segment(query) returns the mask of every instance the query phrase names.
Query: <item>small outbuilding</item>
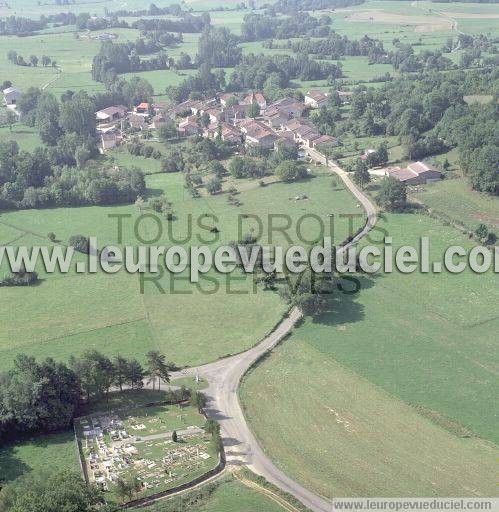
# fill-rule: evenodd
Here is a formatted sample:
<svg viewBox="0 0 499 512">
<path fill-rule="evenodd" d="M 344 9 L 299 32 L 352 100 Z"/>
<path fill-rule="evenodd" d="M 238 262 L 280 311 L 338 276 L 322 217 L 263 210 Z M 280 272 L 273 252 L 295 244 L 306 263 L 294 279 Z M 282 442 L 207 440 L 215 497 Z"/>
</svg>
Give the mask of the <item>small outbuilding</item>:
<svg viewBox="0 0 499 512">
<path fill-rule="evenodd" d="M 4 102 L 6 106 L 16 105 L 22 95 L 21 91 L 13 87 L 9 87 L 3 91 Z"/>
</svg>

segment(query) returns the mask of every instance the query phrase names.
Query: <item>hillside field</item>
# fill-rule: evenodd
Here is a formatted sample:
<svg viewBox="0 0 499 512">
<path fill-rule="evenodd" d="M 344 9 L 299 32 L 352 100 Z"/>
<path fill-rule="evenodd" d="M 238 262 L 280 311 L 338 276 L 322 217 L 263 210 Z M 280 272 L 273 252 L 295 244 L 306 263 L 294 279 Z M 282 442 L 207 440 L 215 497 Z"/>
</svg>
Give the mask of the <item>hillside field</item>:
<svg viewBox="0 0 499 512">
<path fill-rule="evenodd" d="M 364 279 L 358 296 L 337 296 L 331 312 L 304 322 L 275 354 L 249 374 L 240 393 L 250 422 L 272 459 L 301 482 L 326 495 L 422 495 L 491 494 L 493 483 L 488 477 L 499 439 L 495 427 L 495 391 L 498 363 L 496 352 L 499 294 L 494 273 L 479 275 L 466 271 L 461 275 L 439 274 L 386 274 Z M 365 243 L 379 240 L 381 228 L 393 238 L 394 246 L 411 245 L 417 247 L 419 236 L 429 235 L 433 262 L 440 258 L 445 248 L 455 244 L 470 247 L 470 242 L 457 231 L 423 215 L 400 214 L 386 216 Z M 465 427 L 478 438 L 462 439 L 454 435 Z M 401 456 L 411 459 L 410 472 L 397 462 Z M 427 416 L 440 419 L 437 425 L 431 423 Z M 346 427 L 347 422 L 354 429 L 351 433 Z M 416 411 L 425 411 L 425 418 Z"/>
<path fill-rule="evenodd" d="M 140 293 L 139 276 L 121 272 L 117 274 L 78 274 L 73 271 L 65 275 L 49 274 L 39 264 L 40 284 L 31 288 L 6 288 L 0 296 L 0 338 L 1 368 L 7 368 L 15 354 L 21 351 L 40 357 L 49 356 L 64 360 L 72 354 L 94 347 L 110 355 L 118 353 L 143 359 L 145 353 L 154 348 L 161 350 L 179 365 L 198 364 L 249 348 L 271 329 L 287 307 L 275 293 L 264 291 L 253 283 L 253 277 L 237 273 L 224 276 L 212 271 L 196 285 L 186 282 L 187 274 L 177 275 L 165 274 L 159 283 L 165 294 L 150 282 L 143 283 L 144 294 Z M 163 224 L 163 236 L 155 245 L 174 245 L 172 238 L 181 241 L 187 237 L 192 214 L 192 239 L 182 245 L 203 245 L 195 237 L 200 234 L 204 239 L 213 240 L 211 235 L 196 225 L 197 219 L 207 214 L 218 216 L 219 239 L 211 245 L 222 245 L 238 238 L 238 214 L 252 214 L 261 216 L 265 234 L 269 213 L 290 214 L 293 228 L 289 235 L 297 242 L 296 223 L 302 214 L 316 213 L 328 226 L 331 218 L 327 214 L 358 214 L 354 199 L 341 187 L 331 188 L 331 177 L 319 176 L 308 181 L 290 184 L 277 183 L 260 188 L 257 181 L 241 180 L 240 208 L 229 205 L 225 194 L 195 200 L 187 196 L 181 174 L 155 174 L 147 177 L 150 197 L 164 193 L 172 203 L 177 219 L 171 225 L 171 235 L 165 220 Z M 16 245 L 50 245 L 45 237 L 51 230 L 63 244 L 71 235 L 80 234 L 98 237 L 99 246 L 118 243 L 116 220 L 107 216 L 111 214 L 129 214 L 133 217 L 125 226 L 122 245 L 140 243 L 133 232 L 133 224 L 140 213 L 135 206 L 65 208 L 8 212 L 0 215 L 0 239 Z M 157 231 L 156 222 L 146 219 L 138 225 L 141 238 L 152 239 Z M 301 227 L 309 240 L 321 238 L 317 222 L 305 220 Z M 335 224 L 335 239 L 342 241 L 348 234 L 348 219 L 339 219 Z M 259 228 L 252 220 L 240 218 L 243 234 Z M 283 235 L 275 234 L 273 243 L 288 245 Z M 300 194 L 306 194 L 309 199 L 305 201 L 289 200 Z M 80 253 L 74 261 L 86 260 Z M 13 307 L 16 312 L 15 316 L 9 314 Z M 355 222 L 363 222 L 360 214 Z"/>
</svg>

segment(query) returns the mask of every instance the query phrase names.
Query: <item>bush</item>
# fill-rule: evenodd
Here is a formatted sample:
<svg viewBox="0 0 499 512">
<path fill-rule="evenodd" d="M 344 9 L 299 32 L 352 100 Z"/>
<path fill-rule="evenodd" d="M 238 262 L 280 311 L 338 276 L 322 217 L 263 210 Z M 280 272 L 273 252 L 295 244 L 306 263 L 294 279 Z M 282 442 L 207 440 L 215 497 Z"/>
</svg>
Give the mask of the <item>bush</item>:
<svg viewBox="0 0 499 512">
<path fill-rule="evenodd" d="M 147 145 L 142 147 L 141 152 L 142 156 L 146 158 L 150 158 L 152 155 L 154 150 L 153 147 Z"/>
<path fill-rule="evenodd" d="M 229 166 L 229 171 L 231 175 L 238 179 L 247 178 L 253 178 L 262 177 L 265 173 L 265 169 L 262 164 L 258 162 L 251 158 L 245 157 L 235 157 L 230 160 Z"/>
<path fill-rule="evenodd" d="M 217 193 L 221 191 L 222 189 L 222 184 L 221 180 L 217 177 L 216 176 L 212 178 L 206 183 L 206 190 L 212 195 Z"/>
<path fill-rule="evenodd" d="M 77 251 L 86 254 L 90 253 L 89 252 L 89 239 L 86 237 L 82 235 L 72 235 L 68 241 L 68 245 L 72 247 Z"/>
<path fill-rule="evenodd" d="M 307 172 L 304 166 L 296 161 L 290 160 L 285 160 L 278 165 L 276 169 L 275 173 L 282 181 L 287 182 L 291 182 L 306 178 L 307 176 Z"/>
</svg>

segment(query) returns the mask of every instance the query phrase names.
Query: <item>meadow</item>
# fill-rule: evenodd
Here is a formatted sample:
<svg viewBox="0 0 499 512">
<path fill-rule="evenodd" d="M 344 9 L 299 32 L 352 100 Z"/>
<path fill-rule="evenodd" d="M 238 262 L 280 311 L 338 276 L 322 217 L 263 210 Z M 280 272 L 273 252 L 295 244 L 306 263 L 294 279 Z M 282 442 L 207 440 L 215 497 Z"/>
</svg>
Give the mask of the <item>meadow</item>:
<svg viewBox="0 0 499 512">
<path fill-rule="evenodd" d="M 248 375 L 240 393 L 251 425 L 273 461 L 303 483 L 326 495 L 486 495 L 492 492 L 493 483 L 489 476 L 499 441 L 495 427 L 495 388 L 498 362 L 495 349 L 499 325 L 497 277 L 491 273 L 479 275 L 467 270 L 461 274 L 386 274 L 363 278 L 360 292 L 353 296 L 337 295 L 329 312 L 305 321 L 277 351 Z M 373 243 L 386 233 L 393 238 L 394 247 L 409 245 L 418 247 L 420 236 L 430 237 L 432 262 L 440 259 L 445 248 L 454 245 L 472 246 L 465 236 L 425 215 L 387 215 L 370 238 Z M 465 439 L 455 434 L 472 431 L 473 438 Z"/>
<path fill-rule="evenodd" d="M 32 288 L 5 288 L 0 297 L 0 337 L 1 369 L 7 368 L 15 355 L 20 351 L 40 357 L 49 356 L 64 360 L 72 354 L 94 347 L 110 355 L 118 353 L 142 359 L 148 350 L 159 349 L 180 365 L 194 365 L 247 349 L 267 333 L 279 319 L 287 307 L 276 294 L 264 291 L 253 282 L 253 278 L 239 273 L 223 276 L 211 270 L 196 286 L 186 280 L 187 274 L 166 274 L 156 283 L 147 281 L 141 286 L 139 276 L 121 272 L 117 274 L 78 274 L 73 270 L 66 274 L 48 274 L 39 266 L 41 282 Z M 329 176 L 319 176 L 308 181 L 291 184 L 275 183 L 262 188 L 257 182 L 244 181 L 237 197 L 242 204 L 239 208 L 228 204 L 226 193 L 193 200 L 185 192 L 182 174 L 154 174 L 147 177 L 149 197 L 165 194 L 172 203 L 177 220 L 168 225 L 164 220 L 162 237 L 154 244 L 170 246 L 177 240 L 185 247 L 206 240 L 213 246 L 224 244 L 252 231 L 257 235 L 258 225 L 252 219 L 241 215 L 258 215 L 262 220 L 262 243 L 266 242 L 270 214 L 288 214 L 291 218 L 290 240 L 297 241 L 296 224 L 301 215 L 315 213 L 329 226 L 331 214 L 359 214 L 352 196 L 339 186 L 333 190 Z M 100 247 L 110 244 L 133 245 L 140 243 L 133 230 L 134 223 L 140 214 L 136 206 L 67 208 L 7 212 L 0 215 L 0 239 L 18 246 L 50 245 L 45 236 L 51 230 L 63 244 L 74 234 L 96 236 Z M 218 240 L 196 224 L 196 220 L 207 214 L 217 216 Z M 302 231 L 310 242 L 321 237 L 320 225 L 311 218 L 302 222 Z M 156 234 L 157 224 L 149 218 L 138 223 L 140 238 L 151 239 Z M 130 221 L 125 222 L 122 242 L 118 240 L 116 219 L 110 218 L 113 214 L 131 215 Z M 336 241 L 345 238 L 349 228 L 347 219 L 339 219 L 334 226 Z M 275 233 L 273 244 L 291 245 L 283 234 Z M 304 193 L 310 199 L 302 201 L 289 200 Z M 203 222 L 209 227 L 214 221 L 207 217 Z M 192 223 L 192 239 L 183 241 L 187 237 Z M 283 221 L 278 219 L 273 225 L 282 227 Z M 75 261 L 84 261 L 85 257 L 79 254 Z M 360 214 L 355 223 L 363 222 Z M 15 316 L 8 313 L 14 308 Z"/>
<path fill-rule="evenodd" d="M 471 190 L 469 183 L 464 177 L 452 179 L 444 180 L 431 186 L 420 186 L 412 193 L 411 197 L 425 204 L 431 211 L 452 221 L 463 225 L 472 232 L 480 224 L 485 224 L 492 232 L 499 232 L 499 198 Z"/>
</svg>

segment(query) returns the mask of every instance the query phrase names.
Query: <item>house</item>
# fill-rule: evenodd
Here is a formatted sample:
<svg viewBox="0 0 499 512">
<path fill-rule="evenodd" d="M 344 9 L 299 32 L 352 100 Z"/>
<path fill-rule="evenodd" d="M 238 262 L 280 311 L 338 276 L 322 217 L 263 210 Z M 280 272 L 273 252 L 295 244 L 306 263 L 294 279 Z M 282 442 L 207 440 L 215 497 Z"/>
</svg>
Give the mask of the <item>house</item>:
<svg viewBox="0 0 499 512">
<path fill-rule="evenodd" d="M 297 117 L 301 117 L 306 108 L 304 104 L 293 98 L 287 97 L 280 99 L 270 105 L 269 110 L 279 112 L 288 116 L 288 118 Z"/>
<path fill-rule="evenodd" d="M 215 139 L 218 135 L 219 127 L 219 123 L 210 123 L 208 126 L 203 129 L 203 137 L 208 138 Z"/>
<path fill-rule="evenodd" d="M 312 144 L 313 148 L 326 147 L 335 147 L 339 145 L 339 143 L 338 139 L 332 136 L 326 135 L 321 135 L 320 137 L 312 141 Z"/>
<path fill-rule="evenodd" d="M 192 114 L 197 115 L 201 115 L 206 111 L 211 108 L 213 108 L 217 106 L 217 104 L 216 99 L 212 98 L 213 99 L 205 100 L 200 100 L 194 101 L 191 105 L 191 110 Z"/>
<path fill-rule="evenodd" d="M 397 167 L 385 169 L 385 175 L 393 178 L 407 185 L 418 185 L 440 180 L 442 176 L 441 173 L 435 170 L 423 162 L 418 161 L 410 164 L 404 168 Z"/>
<path fill-rule="evenodd" d="M 102 150 L 106 151 L 115 147 L 121 143 L 122 138 L 120 133 L 116 131 L 104 133 L 101 134 L 101 142 Z"/>
<path fill-rule="evenodd" d="M 187 136 L 194 135 L 198 133 L 199 127 L 197 122 L 197 118 L 194 114 L 194 116 L 189 116 L 185 119 L 179 123 L 177 130 L 180 136 Z"/>
<path fill-rule="evenodd" d="M 242 140 L 242 135 L 239 129 L 231 125 L 223 122 L 220 126 L 220 135 L 222 140 L 229 143 L 236 144 L 240 144 Z"/>
<path fill-rule="evenodd" d="M 274 144 L 278 137 L 275 133 L 262 123 L 249 118 L 239 123 L 239 127 L 245 136 L 245 143 L 248 145 L 255 145 L 264 148 L 273 148 Z"/>
<path fill-rule="evenodd" d="M 225 121 L 226 117 L 226 114 L 221 110 L 217 108 L 210 108 L 204 112 L 209 116 L 209 118 L 211 123 L 217 123 L 223 121 Z"/>
<path fill-rule="evenodd" d="M 149 110 L 150 104 L 146 102 L 143 102 L 141 103 L 135 107 L 135 111 L 139 114 L 148 114 L 149 112 Z"/>
<path fill-rule="evenodd" d="M 314 90 L 312 91 L 308 91 L 304 98 L 304 104 L 312 108 L 320 108 L 327 105 L 328 101 L 328 93 L 321 91 Z"/>
<path fill-rule="evenodd" d="M 118 120 L 124 117 L 127 111 L 126 107 L 122 105 L 113 106 L 97 111 L 95 114 L 97 122 L 108 123 Z"/>
<path fill-rule="evenodd" d="M 151 126 L 152 128 L 157 130 L 158 129 L 162 126 L 164 126 L 172 121 L 171 117 L 168 114 L 164 113 L 159 113 L 154 116 L 152 120 Z"/>
<path fill-rule="evenodd" d="M 130 114 L 128 117 L 128 121 L 133 129 L 143 131 L 143 130 L 147 130 L 149 127 L 146 121 L 144 116 L 137 114 Z"/>
<path fill-rule="evenodd" d="M 270 115 L 264 114 L 263 122 L 271 128 L 277 130 L 281 130 L 283 125 L 289 120 L 288 116 L 278 111 Z"/>
<path fill-rule="evenodd" d="M 229 107 L 224 108 L 224 113 L 225 111 L 227 121 L 235 124 L 242 119 L 246 118 L 246 106 L 238 104 L 237 105 L 233 105 Z"/>
<path fill-rule="evenodd" d="M 175 115 L 182 116 L 182 117 L 186 115 L 191 114 L 191 106 L 198 102 L 195 100 L 188 100 L 176 105 L 172 110 L 173 114 Z"/>
<path fill-rule="evenodd" d="M 15 106 L 21 97 L 22 95 L 21 91 L 12 87 L 6 88 L 8 89 L 3 90 L 4 101 L 5 105 L 9 106 L 10 105 Z"/>
<path fill-rule="evenodd" d="M 305 126 L 311 127 L 311 122 L 303 118 L 299 117 L 298 118 L 294 118 L 286 120 L 281 126 L 282 130 L 287 131 L 293 132 L 299 128 Z"/>
<path fill-rule="evenodd" d="M 246 96 L 242 101 L 241 104 L 248 106 L 254 103 L 258 104 L 258 107 L 259 105 L 261 111 L 265 110 L 267 106 L 267 103 L 265 98 L 262 93 L 258 92 L 252 92 Z"/>
<path fill-rule="evenodd" d="M 313 147 L 313 141 L 320 138 L 321 136 L 315 128 L 305 125 L 300 126 L 300 127 L 293 131 L 294 135 L 294 141 L 304 144 L 309 147 Z"/>
</svg>

